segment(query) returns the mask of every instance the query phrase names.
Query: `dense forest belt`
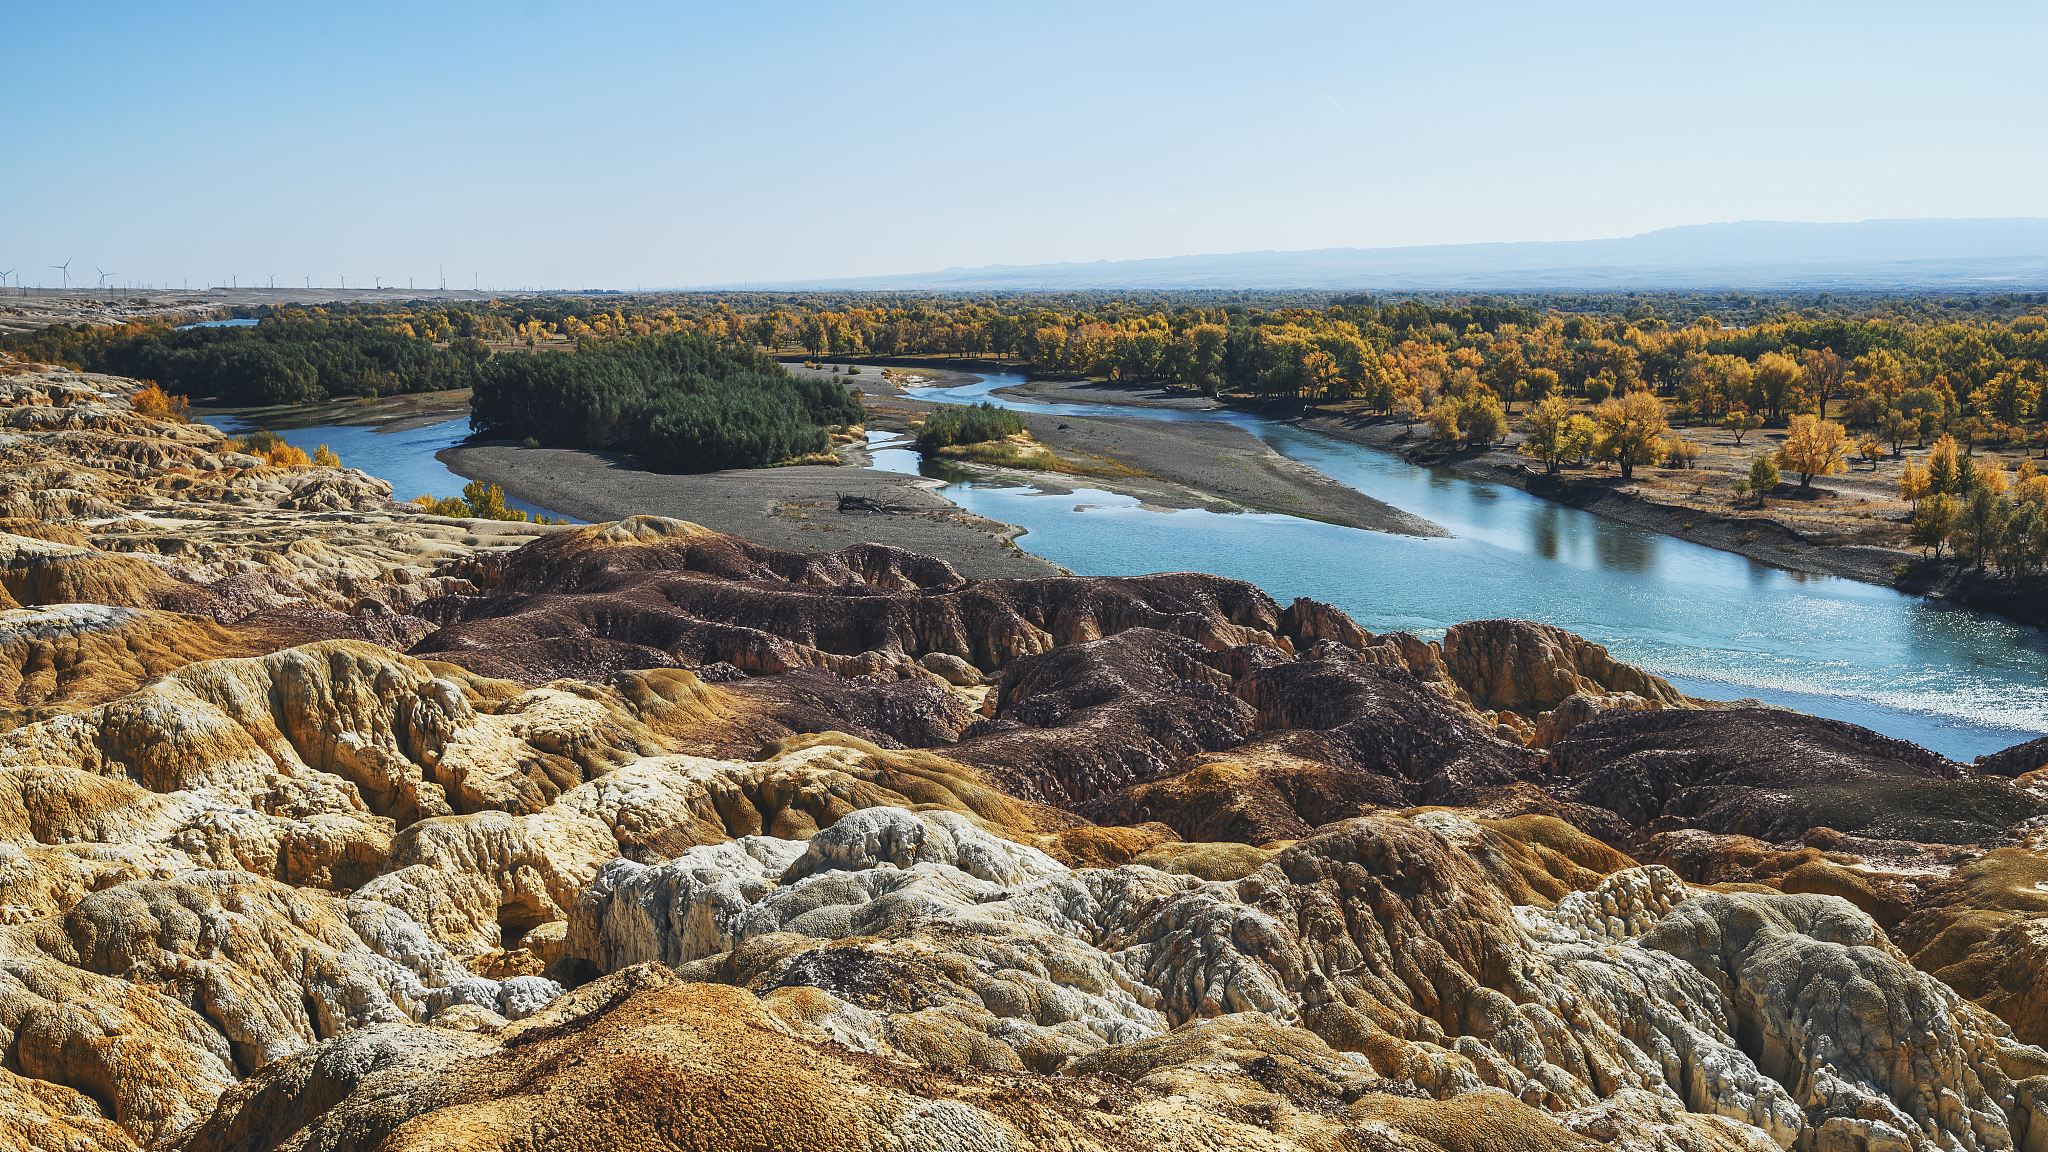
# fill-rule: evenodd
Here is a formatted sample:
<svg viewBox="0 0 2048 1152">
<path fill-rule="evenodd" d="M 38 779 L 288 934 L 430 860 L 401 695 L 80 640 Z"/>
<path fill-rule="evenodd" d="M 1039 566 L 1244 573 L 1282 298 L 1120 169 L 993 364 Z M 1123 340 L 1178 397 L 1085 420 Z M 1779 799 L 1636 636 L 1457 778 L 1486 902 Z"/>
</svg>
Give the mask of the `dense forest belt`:
<svg viewBox="0 0 2048 1152">
<path fill-rule="evenodd" d="M 967 513 L 933 492 L 935 481 L 862 467 L 812 465 L 693 474 L 663 474 L 643 470 L 637 459 L 625 454 L 487 443 L 446 449 L 437 457 L 459 475 L 497 485 L 522 500 L 595 523 L 646 513 L 679 518 L 763 544 L 803 552 L 826 552 L 864 541 L 901 547 L 946 560 L 969 579 L 1061 575 L 1065 570 L 1010 543 L 1022 530 Z M 839 495 L 859 495 L 885 504 L 917 506 L 923 512 L 871 515 L 841 514 L 836 510 Z M 857 448 L 842 453 L 859 461 Z"/>
</svg>

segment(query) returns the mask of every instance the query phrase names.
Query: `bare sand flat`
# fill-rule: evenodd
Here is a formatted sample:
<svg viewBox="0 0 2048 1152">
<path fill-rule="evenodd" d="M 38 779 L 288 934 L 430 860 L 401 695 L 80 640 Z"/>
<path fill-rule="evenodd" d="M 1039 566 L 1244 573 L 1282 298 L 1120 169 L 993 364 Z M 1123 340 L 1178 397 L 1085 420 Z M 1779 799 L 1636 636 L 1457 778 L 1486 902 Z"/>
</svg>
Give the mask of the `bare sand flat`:
<svg viewBox="0 0 2048 1152">
<path fill-rule="evenodd" d="M 969 514 L 931 491 L 937 481 L 854 466 L 801 466 L 673 476 L 641 470 L 636 458 L 629 455 L 491 443 L 446 449 L 437 456 L 460 476 L 494 482 L 519 499 L 591 522 L 613 521 L 639 513 L 680 518 L 764 544 L 799 551 L 829 551 L 862 541 L 891 545 L 948 560 L 964 576 L 975 579 L 1061 575 L 1066 570 L 1010 543 L 1020 529 Z M 867 496 L 880 502 L 915 506 L 921 511 L 891 515 L 849 515 L 836 512 L 839 494 Z"/>
</svg>

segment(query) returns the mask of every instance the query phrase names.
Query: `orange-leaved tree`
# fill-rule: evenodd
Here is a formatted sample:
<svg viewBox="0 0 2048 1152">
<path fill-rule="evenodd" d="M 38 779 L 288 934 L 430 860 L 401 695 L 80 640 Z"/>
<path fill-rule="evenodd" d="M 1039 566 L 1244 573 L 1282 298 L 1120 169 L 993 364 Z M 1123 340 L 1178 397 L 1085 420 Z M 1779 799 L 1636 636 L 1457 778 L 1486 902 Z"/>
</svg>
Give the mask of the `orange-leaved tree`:
<svg viewBox="0 0 2048 1152">
<path fill-rule="evenodd" d="M 1637 391 L 1603 401 L 1594 409 L 1594 419 L 1599 429 L 1599 440 L 1595 450 L 1599 458 L 1618 462 L 1623 480 L 1631 479 L 1635 465 L 1656 463 L 1663 455 L 1663 437 L 1669 430 L 1662 404 L 1652 392 Z"/>
<path fill-rule="evenodd" d="M 1908 457 L 1901 471 L 1899 480 L 1901 497 L 1917 505 L 1922 500 L 1932 491 L 1927 470 L 1919 465 L 1914 459 Z"/>
<path fill-rule="evenodd" d="M 1787 436 L 1777 451 L 1775 461 L 1781 469 L 1799 474 L 1801 488 L 1807 488 L 1815 475 L 1826 476 L 1847 472 L 1847 434 L 1841 425 L 1809 414 L 1791 416 Z"/>
<path fill-rule="evenodd" d="M 179 423 L 187 423 L 189 402 L 186 396 L 166 393 L 158 383 L 150 381 L 147 387 L 133 394 L 130 399 L 132 409 L 142 415 Z"/>
</svg>

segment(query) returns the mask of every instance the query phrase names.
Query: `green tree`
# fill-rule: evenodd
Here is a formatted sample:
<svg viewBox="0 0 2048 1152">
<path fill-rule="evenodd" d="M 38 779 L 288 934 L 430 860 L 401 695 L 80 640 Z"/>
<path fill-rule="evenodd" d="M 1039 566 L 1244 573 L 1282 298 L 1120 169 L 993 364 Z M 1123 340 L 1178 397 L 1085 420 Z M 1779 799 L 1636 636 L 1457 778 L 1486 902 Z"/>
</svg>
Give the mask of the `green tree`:
<svg viewBox="0 0 2048 1152">
<path fill-rule="evenodd" d="M 2012 512 L 2010 503 L 1988 485 L 1979 486 L 1966 498 L 1957 502 L 1959 506 L 1954 530 L 1959 552 L 1967 549 L 1974 567 L 1981 571 L 1985 566 L 1986 559 L 1999 545 Z"/>
<path fill-rule="evenodd" d="M 1955 495 L 1965 490 L 1960 486 L 1961 472 L 1957 443 L 1951 437 L 1943 436 L 1934 446 L 1928 457 L 1928 490 L 1932 493 Z"/>
<path fill-rule="evenodd" d="M 1904 439 L 1913 435 L 1917 428 L 1917 422 L 1909 419 L 1895 408 L 1886 412 L 1882 421 L 1884 440 L 1890 444 L 1892 456 L 1896 458 L 1900 453 Z"/>
<path fill-rule="evenodd" d="M 1569 427 L 1573 414 L 1570 402 L 1563 395 L 1551 394 L 1536 402 L 1527 412 L 1528 438 L 1518 451 L 1542 463 L 1547 473 L 1556 473 L 1565 462 L 1583 454 L 1584 447 L 1573 442 Z"/>
<path fill-rule="evenodd" d="M 1789 357 L 1774 352 L 1767 353 L 1758 359 L 1752 385 L 1754 395 L 1760 397 L 1770 422 L 1775 422 L 1789 403 L 1800 378 L 1800 366 Z"/>
<path fill-rule="evenodd" d="M 1506 416 L 1499 402 L 1492 395 L 1479 395 L 1463 403 L 1458 418 L 1458 426 L 1470 444 L 1479 445 L 1491 444 L 1506 437 L 1509 429 Z"/>
<path fill-rule="evenodd" d="M 2008 572 L 2023 576 L 2037 569 L 2048 550 L 2048 522 L 2039 503 L 2028 501 L 2018 505 L 2006 524 L 1999 553 L 2000 563 Z"/>
<path fill-rule="evenodd" d="M 1192 342 L 1192 377 L 1190 383 L 1209 396 L 1218 394 L 1223 384 L 1222 363 L 1228 329 L 1218 324 L 1202 324 L 1191 327 L 1187 332 Z"/>
<path fill-rule="evenodd" d="M 985 402 L 972 406 L 942 405 L 928 413 L 920 428 L 917 444 L 924 450 L 1002 439 L 1025 430 L 1025 422 L 1018 413 Z"/>
<path fill-rule="evenodd" d="M 1453 443 L 1459 438 L 1459 424 L 1463 406 L 1455 397 L 1447 395 L 1441 397 L 1428 409 L 1427 416 L 1433 439 L 1447 443 Z"/>
<path fill-rule="evenodd" d="M 1809 349 L 1800 357 L 1800 378 L 1807 392 L 1819 398 L 1819 417 L 1825 421 L 1829 399 L 1840 393 L 1844 383 L 1846 366 L 1840 356 L 1830 348 Z"/>
<path fill-rule="evenodd" d="M 1584 413 L 1574 413 L 1567 422 L 1565 432 L 1566 442 L 1582 467 L 1593 451 L 1599 437 L 1598 425 Z"/>
<path fill-rule="evenodd" d="M 1910 542 L 1925 549 L 1932 547 L 1934 560 L 1940 561 L 1943 546 L 1947 543 L 1958 516 L 1958 500 L 1946 493 L 1933 493 L 1921 501 L 1914 515 L 1909 536 Z"/>
<path fill-rule="evenodd" d="M 996 352 L 1005 355 L 1014 355 L 1021 343 L 1024 327 L 1017 317 L 1005 314 L 999 314 L 991 319 L 986 326 L 986 337 Z"/>
<path fill-rule="evenodd" d="M 1769 456 L 1761 454 L 1753 458 L 1747 478 L 1749 490 L 1755 497 L 1760 507 L 1765 497 L 1776 488 L 1780 481 L 1780 473 L 1775 463 Z"/>
</svg>

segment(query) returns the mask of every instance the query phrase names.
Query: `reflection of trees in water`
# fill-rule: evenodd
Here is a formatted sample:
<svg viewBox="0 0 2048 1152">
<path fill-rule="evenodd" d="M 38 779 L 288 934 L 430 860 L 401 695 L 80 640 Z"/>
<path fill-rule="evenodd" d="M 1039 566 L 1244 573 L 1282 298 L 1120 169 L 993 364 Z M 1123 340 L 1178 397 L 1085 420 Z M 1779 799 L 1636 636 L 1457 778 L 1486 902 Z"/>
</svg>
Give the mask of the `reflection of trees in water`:
<svg viewBox="0 0 2048 1152">
<path fill-rule="evenodd" d="M 1658 545 L 1658 538 L 1651 533 L 1621 525 L 1599 522 L 1594 532 L 1596 553 L 1603 568 L 1632 572 L 1646 571 L 1654 566 Z"/>
<path fill-rule="evenodd" d="M 917 473 L 924 478 L 939 479 L 950 483 L 963 483 L 972 478 L 973 474 L 967 470 L 935 456 L 923 456 L 920 461 Z"/>
<path fill-rule="evenodd" d="M 1529 518 L 1531 547 L 1536 554 L 1547 560 L 1558 560 L 1560 553 L 1560 507 L 1546 502 L 1533 511 Z"/>
</svg>

